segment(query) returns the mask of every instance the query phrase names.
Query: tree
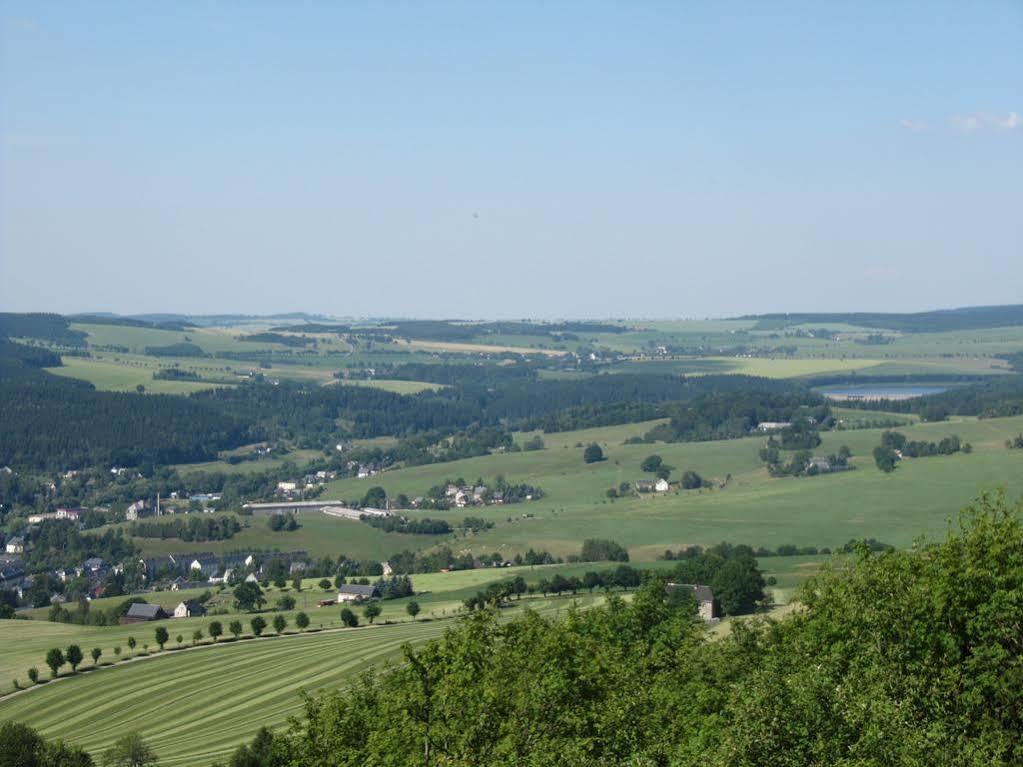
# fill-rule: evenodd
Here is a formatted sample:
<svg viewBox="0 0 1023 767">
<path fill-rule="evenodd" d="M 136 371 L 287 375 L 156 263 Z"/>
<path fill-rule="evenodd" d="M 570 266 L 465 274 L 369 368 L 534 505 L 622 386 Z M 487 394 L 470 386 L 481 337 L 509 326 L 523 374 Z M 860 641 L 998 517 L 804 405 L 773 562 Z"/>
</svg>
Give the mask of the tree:
<svg viewBox="0 0 1023 767">
<path fill-rule="evenodd" d="M 213 639 L 214 643 L 216 643 L 218 639 L 223 633 L 223 624 L 219 621 L 212 621 L 208 627 L 209 636 Z"/>
<path fill-rule="evenodd" d="M 46 659 L 46 664 L 51 668 L 51 677 L 56 678 L 59 668 L 66 663 L 63 652 L 58 648 L 52 648 L 47 652 Z"/>
<path fill-rule="evenodd" d="M 176 643 L 179 648 L 182 646 L 183 640 L 184 638 L 182 634 L 178 634 L 176 637 Z"/>
<path fill-rule="evenodd" d="M 878 469 L 886 473 L 890 473 L 895 470 L 898 457 L 893 448 L 883 445 L 879 445 L 873 449 L 873 456 Z"/>
<path fill-rule="evenodd" d="M 385 489 L 379 486 L 373 486 L 367 491 L 362 501 L 362 506 L 369 508 L 386 508 L 387 500 L 387 495 Z"/>
<path fill-rule="evenodd" d="M 70 644 L 65 653 L 65 657 L 72 669 L 72 673 L 76 672 L 77 667 L 82 661 L 84 656 L 80 647 L 76 644 Z"/>
<path fill-rule="evenodd" d="M 663 461 L 661 456 L 655 454 L 647 457 L 641 462 L 641 470 L 645 472 L 656 472 L 661 466 Z"/>
<path fill-rule="evenodd" d="M 292 580 L 292 585 L 293 589 L 297 592 L 301 592 L 302 588 L 302 581 L 301 577 L 297 576 Z"/>
<path fill-rule="evenodd" d="M 700 488 L 705 484 L 701 476 L 694 471 L 688 470 L 683 473 L 681 480 L 681 484 L 682 488 L 687 490 Z"/>
<path fill-rule="evenodd" d="M 102 649 L 98 647 L 94 647 L 90 653 L 94 666 L 98 666 L 99 660 L 102 654 Z"/>
<path fill-rule="evenodd" d="M 583 456 L 584 462 L 588 464 L 599 462 L 604 459 L 603 451 L 597 443 L 592 443 L 585 448 Z"/>
<path fill-rule="evenodd" d="M 233 589 L 233 593 L 236 609 L 251 612 L 260 609 L 266 602 L 263 592 L 256 583 L 248 582 L 244 582 Z"/>
<path fill-rule="evenodd" d="M 38 669 L 34 667 L 28 669 L 27 675 L 31 682 L 34 684 L 38 683 L 39 675 Z"/>
<path fill-rule="evenodd" d="M 340 617 L 343 624 L 347 627 L 358 627 L 358 618 L 352 610 L 346 607 L 341 610 Z"/>
<path fill-rule="evenodd" d="M 291 595 L 284 595 L 277 600 L 276 609 L 282 611 L 289 611 L 295 608 L 296 600 Z"/>
<path fill-rule="evenodd" d="M 406 605 L 406 612 L 414 621 L 419 613 L 421 608 L 418 602 L 414 600 L 410 600 Z"/>
<path fill-rule="evenodd" d="M 715 598 L 727 615 L 738 615 L 753 612 L 756 608 L 758 603 L 763 601 L 765 597 L 763 590 L 765 581 L 757 566 L 756 560 L 751 556 L 736 556 L 725 561 L 710 582 Z"/>
<path fill-rule="evenodd" d="M 155 629 L 154 634 L 155 640 L 162 652 L 165 645 L 169 639 L 169 634 L 166 628 L 162 626 L 160 626 Z"/>
<path fill-rule="evenodd" d="M 250 625 L 255 636 L 260 636 L 267 625 L 265 619 L 258 615 L 250 621 Z"/>
<path fill-rule="evenodd" d="M 116 740 L 112 746 L 104 753 L 103 760 L 104 767 L 150 767 L 157 765 L 157 757 L 154 751 L 142 738 L 138 733 L 129 733 Z"/>
<path fill-rule="evenodd" d="M 192 642 L 193 646 L 199 643 L 203 638 L 203 632 L 199 629 L 195 629 L 192 635 Z"/>
<path fill-rule="evenodd" d="M 310 621 L 309 616 L 304 612 L 298 612 L 295 617 L 295 622 L 300 631 L 304 631 L 309 625 Z"/>
<path fill-rule="evenodd" d="M 238 620 L 234 620 L 229 623 L 228 629 L 235 639 L 236 641 L 241 634 L 243 630 L 242 623 Z"/>
<path fill-rule="evenodd" d="M 363 613 L 371 625 L 373 623 L 375 618 L 381 614 L 381 608 L 377 603 L 371 602 L 364 607 Z"/>
<path fill-rule="evenodd" d="M 332 584 L 330 580 L 326 578 L 324 578 L 319 581 L 318 585 L 320 589 L 324 591 L 328 591 L 332 590 Z"/>
<path fill-rule="evenodd" d="M 276 614 L 273 619 L 272 624 L 275 631 L 278 635 L 282 634 L 284 630 L 287 625 L 287 619 L 282 614 Z"/>
</svg>

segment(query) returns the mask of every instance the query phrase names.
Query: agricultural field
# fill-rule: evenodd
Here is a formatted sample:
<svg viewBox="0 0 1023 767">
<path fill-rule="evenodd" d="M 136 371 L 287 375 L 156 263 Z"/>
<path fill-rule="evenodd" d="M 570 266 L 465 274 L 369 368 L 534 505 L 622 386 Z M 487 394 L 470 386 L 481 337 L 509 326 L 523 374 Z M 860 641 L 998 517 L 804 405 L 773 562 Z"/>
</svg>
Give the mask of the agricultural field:
<svg viewBox="0 0 1023 767">
<path fill-rule="evenodd" d="M 116 391 L 135 391 L 140 384 L 148 394 L 188 394 L 193 392 L 211 389 L 224 384 L 202 381 L 153 380 L 153 372 L 170 365 L 153 363 L 141 364 L 128 364 L 110 359 L 94 359 L 64 356 L 62 366 L 48 369 L 52 374 L 86 380 L 101 390 Z"/>
<path fill-rule="evenodd" d="M 836 452 L 843 443 L 853 450 L 855 471 L 803 478 L 770 478 L 757 455 L 765 439 L 755 437 L 717 442 L 624 445 L 626 437 L 643 435 L 649 423 L 544 436 L 545 450 L 485 456 L 446 464 L 414 467 L 382 473 L 370 480 L 341 480 L 328 486 L 329 497 L 360 497 L 370 485 L 381 485 L 390 494 L 420 495 L 448 478 L 491 481 L 500 473 L 510 482 L 526 482 L 544 489 L 543 499 L 511 506 L 492 506 L 445 512 L 409 512 L 410 516 L 481 516 L 494 522 L 496 527 L 460 544 L 475 551 L 497 550 L 509 556 L 534 546 L 563 556 L 574 552 L 585 537 L 610 537 L 629 547 L 634 559 L 650 559 L 669 547 L 730 541 L 773 547 L 784 543 L 833 547 L 855 537 L 875 537 L 893 545 L 908 546 L 922 532 L 940 536 L 949 520 L 981 490 L 1003 486 L 1013 495 L 1023 492 L 1023 452 L 1005 450 L 1004 440 L 1023 431 L 1023 417 L 981 420 L 961 417 L 940 423 L 914 423 L 899 428 L 911 439 L 938 440 L 953 433 L 973 445 L 973 453 L 906 460 L 889 476 L 875 469 L 870 451 L 880 442 L 880 428 L 825 432 L 817 454 Z M 713 481 L 713 488 L 611 500 L 606 497 L 606 489 L 646 477 L 638 467 L 645 456 L 656 453 L 679 474 L 688 468 Z M 582 446 L 595 441 L 603 447 L 606 460 L 588 465 L 582 461 Z"/>
</svg>

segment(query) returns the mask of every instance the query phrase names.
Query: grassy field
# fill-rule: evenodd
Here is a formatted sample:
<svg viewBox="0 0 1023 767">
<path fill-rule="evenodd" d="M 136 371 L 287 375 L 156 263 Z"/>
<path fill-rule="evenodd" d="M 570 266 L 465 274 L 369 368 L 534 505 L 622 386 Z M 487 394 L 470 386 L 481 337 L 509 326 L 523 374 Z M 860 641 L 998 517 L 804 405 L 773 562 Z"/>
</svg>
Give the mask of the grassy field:
<svg viewBox="0 0 1023 767">
<path fill-rule="evenodd" d="M 708 544 L 724 540 L 770 546 L 788 543 L 833 547 L 851 538 L 873 536 L 899 546 L 909 545 L 920 533 L 940 534 L 949 520 L 981 490 L 1004 486 L 1013 494 L 1023 492 L 1023 452 L 1005 450 L 1004 439 L 1023 431 L 1023 417 L 983 420 L 963 418 L 941 423 L 916 423 L 900 428 L 912 439 L 937 440 L 954 433 L 975 446 L 972 454 L 905 460 L 894 474 L 884 475 L 874 467 L 870 452 L 880 441 L 881 429 L 866 429 L 826 432 L 816 454 L 835 452 L 842 443 L 853 449 L 855 471 L 807 478 L 770 478 L 758 457 L 763 438 L 697 443 L 623 445 L 625 437 L 642 434 L 649 425 L 636 424 L 545 436 L 546 450 L 495 455 L 439 465 L 414 467 L 380 474 L 371 480 L 342 480 L 327 487 L 329 497 L 354 497 L 364 492 L 368 482 L 382 486 L 391 494 L 421 495 L 430 487 L 449 478 L 491 481 L 500 473 L 510 482 L 527 482 L 541 487 L 547 495 L 537 502 L 442 513 L 457 518 L 465 512 L 493 520 L 494 529 L 463 540 L 457 548 L 512 554 L 532 546 L 564 555 L 575 552 L 585 537 L 611 537 L 629 547 L 635 559 L 649 559 L 666 548 L 695 543 Z M 622 482 L 644 478 L 638 464 L 654 452 L 679 473 L 689 468 L 714 481 L 715 488 L 609 501 L 605 490 Z M 589 466 L 582 461 L 582 446 L 592 441 L 602 444 L 607 460 Z"/>
<path fill-rule="evenodd" d="M 297 530 L 276 532 L 269 529 L 266 516 L 256 515 L 245 519 L 250 524 L 228 540 L 199 543 L 170 539 L 136 539 L 145 554 L 158 553 L 185 554 L 199 551 L 224 552 L 259 549 L 278 549 L 283 551 L 304 550 L 314 557 L 333 556 L 343 553 L 351 557 L 382 560 L 404 549 L 419 549 L 436 541 L 441 537 L 386 533 L 363 522 L 324 515 L 318 511 L 301 511 L 298 516 L 300 526 Z"/>
<path fill-rule="evenodd" d="M 376 388 L 403 395 L 416 394 L 425 391 L 434 391 L 446 388 L 441 384 L 419 381 L 376 379 L 369 380 L 350 380 L 342 381 L 343 385 Z"/>
<path fill-rule="evenodd" d="M 53 374 L 81 379 L 91 382 L 97 389 L 112 391 L 135 391 L 138 385 L 144 386 L 147 393 L 160 394 L 183 394 L 215 388 L 222 384 L 204 381 L 153 380 L 153 373 L 165 365 L 138 366 L 120 363 L 105 359 L 94 359 L 64 356 L 62 367 L 46 369 Z"/>
<path fill-rule="evenodd" d="M 302 711 L 300 692 L 339 687 L 364 668 L 397 658 L 402 644 L 415 644 L 440 635 L 450 622 L 421 620 L 394 625 L 311 633 L 241 642 L 223 642 L 185 651 L 176 651 L 89 672 L 0 700 L 0 719 L 26 721 L 49 737 L 67 738 L 98 754 L 123 732 L 139 730 L 156 751 L 162 765 L 205 766 L 228 755 L 238 744 L 251 739 L 259 725 L 279 726 Z M 519 614 L 527 605 L 546 615 L 555 616 L 575 603 L 583 607 L 601 602 L 602 596 L 581 595 L 576 598 L 527 598 L 505 610 L 507 615 Z M 2 635 L 15 634 L 26 643 L 45 630 L 51 645 L 70 640 L 81 628 L 32 621 L 10 622 L 15 629 Z M 168 626 L 172 636 L 183 619 Z"/>
</svg>

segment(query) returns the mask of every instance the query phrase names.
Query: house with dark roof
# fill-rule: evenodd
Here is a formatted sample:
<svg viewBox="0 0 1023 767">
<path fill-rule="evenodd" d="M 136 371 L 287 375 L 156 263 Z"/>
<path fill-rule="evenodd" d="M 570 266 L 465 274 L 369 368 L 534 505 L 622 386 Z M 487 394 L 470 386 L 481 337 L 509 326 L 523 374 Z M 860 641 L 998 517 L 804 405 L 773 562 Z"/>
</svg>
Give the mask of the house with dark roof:
<svg viewBox="0 0 1023 767">
<path fill-rule="evenodd" d="M 120 624 L 130 624 L 150 621 L 164 619 L 168 617 L 166 611 L 159 605 L 140 603 L 133 603 L 129 608 L 128 612 L 120 620 Z"/>
<path fill-rule="evenodd" d="M 712 588 L 706 585 L 669 583 L 666 588 L 670 591 L 690 591 L 697 604 L 699 617 L 706 621 L 710 621 L 717 617 L 718 613 Z"/>
<path fill-rule="evenodd" d="M 373 599 L 377 597 L 377 590 L 373 585 L 342 584 L 339 588 L 337 599 L 337 603 L 348 602 L 355 602 L 369 600 Z"/>
<path fill-rule="evenodd" d="M 197 600 L 193 599 L 189 599 L 178 604 L 173 613 L 173 618 L 196 617 L 201 617 L 206 615 L 206 610 L 203 604 Z"/>
</svg>

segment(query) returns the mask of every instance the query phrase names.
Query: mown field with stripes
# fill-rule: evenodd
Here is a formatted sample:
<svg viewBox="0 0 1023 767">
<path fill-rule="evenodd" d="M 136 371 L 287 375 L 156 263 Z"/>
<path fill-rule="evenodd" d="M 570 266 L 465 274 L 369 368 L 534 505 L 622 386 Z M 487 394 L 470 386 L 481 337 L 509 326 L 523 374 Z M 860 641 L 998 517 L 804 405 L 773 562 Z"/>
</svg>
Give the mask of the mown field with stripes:
<svg viewBox="0 0 1023 767">
<path fill-rule="evenodd" d="M 400 658 L 401 645 L 419 643 L 440 635 L 453 622 L 440 620 L 302 634 L 225 643 L 162 654 L 61 679 L 0 700 L 0 719 L 30 723 L 47 737 L 66 738 L 98 756 L 120 735 L 137 730 L 155 750 L 163 767 L 205 767 L 226 759 L 238 744 L 251 740 L 260 726 L 280 727 L 302 711 L 302 691 L 312 692 L 341 686 L 367 667 Z M 520 614 L 526 604 L 545 614 L 555 615 L 575 602 L 585 606 L 603 599 L 581 595 L 577 598 L 526 599 L 506 611 L 510 615 Z"/>
</svg>

